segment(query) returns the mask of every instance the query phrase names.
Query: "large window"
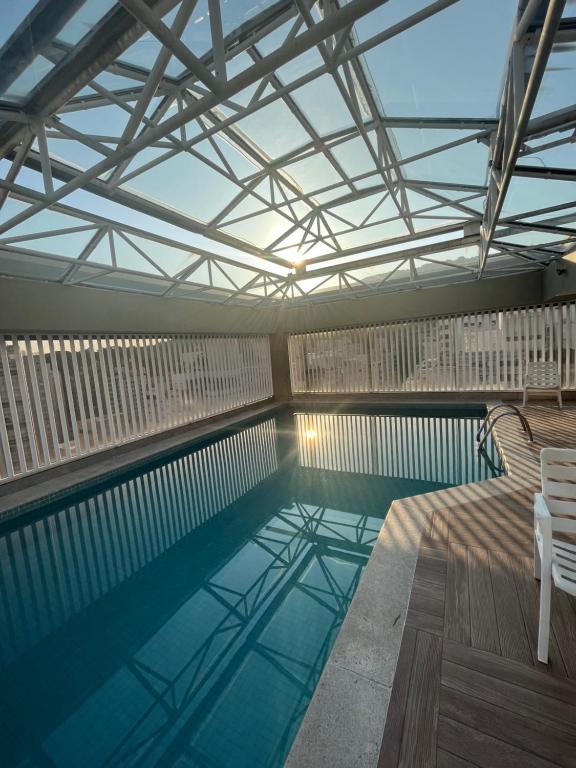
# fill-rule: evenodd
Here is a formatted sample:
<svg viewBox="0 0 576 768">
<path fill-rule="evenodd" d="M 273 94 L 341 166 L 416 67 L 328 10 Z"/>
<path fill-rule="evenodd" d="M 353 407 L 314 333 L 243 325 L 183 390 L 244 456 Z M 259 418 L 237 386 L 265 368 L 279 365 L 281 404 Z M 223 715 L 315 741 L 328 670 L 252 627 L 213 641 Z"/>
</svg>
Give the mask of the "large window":
<svg viewBox="0 0 576 768">
<path fill-rule="evenodd" d="M 74 335 L 0 336 L 0 481 L 204 418 L 268 398 L 273 394 L 268 337 L 220 337 L 181 335 L 146 336 Z"/>
<path fill-rule="evenodd" d="M 576 302 L 562 304 L 445 316 L 371 326 L 292 335 L 289 340 L 292 389 L 294 393 L 480 391 L 520 390 L 527 361 L 550 360 L 557 362 L 564 388 L 576 388 Z"/>
</svg>

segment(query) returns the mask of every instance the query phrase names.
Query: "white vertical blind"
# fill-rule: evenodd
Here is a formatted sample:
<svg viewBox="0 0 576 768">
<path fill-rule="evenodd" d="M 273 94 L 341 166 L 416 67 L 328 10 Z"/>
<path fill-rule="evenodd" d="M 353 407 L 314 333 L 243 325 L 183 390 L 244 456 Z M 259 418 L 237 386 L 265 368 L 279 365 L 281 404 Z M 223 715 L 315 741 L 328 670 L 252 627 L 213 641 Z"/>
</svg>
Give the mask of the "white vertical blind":
<svg viewBox="0 0 576 768">
<path fill-rule="evenodd" d="M 185 335 L 161 336 L 139 335 L 60 335 L 0 335 L 0 481 L 5 480 L 98 451 L 265 399 L 272 396 L 272 379 L 268 336 L 232 336 L 222 337 Z"/>
<path fill-rule="evenodd" d="M 563 388 L 576 388 L 576 302 L 445 316 L 371 326 L 290 335 L 289 346 L 292 392 L 299 393 L 412 392 L 521 390 L 526 363 L 533 361 L 557 361 Z"/>
</svg>

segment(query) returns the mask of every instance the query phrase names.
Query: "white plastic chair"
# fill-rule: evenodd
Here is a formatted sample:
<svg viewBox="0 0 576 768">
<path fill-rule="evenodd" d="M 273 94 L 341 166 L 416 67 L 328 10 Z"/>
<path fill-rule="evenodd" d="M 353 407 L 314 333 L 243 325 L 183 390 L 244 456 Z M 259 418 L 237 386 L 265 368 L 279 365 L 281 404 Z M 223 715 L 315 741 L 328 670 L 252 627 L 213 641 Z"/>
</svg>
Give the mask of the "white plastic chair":
<svg viewBox="0 0 576 768">
<path fill-rule="evenodd" d="M 538 651 L 538 659 L 547 664 L 548 658 L 552 580 L 557 588 L 576 596 L 576 546 L 556 537 L 557 533 L 576 534 L 576 449 L 566 449 L 544 448 L 541 452 L 542 493 L 535 494 L 534 511 L 534 576 L 540 580 L 540 605 Z"/>
<path fill-rule="evenodd" d="M 562 409 L 562 398 L 559 372 L 557 363 L 552 361 L 538 361 L 527 364 L 524 380 L 523 395 L 523 406 L 526 405 L 528 397 L 528 390 L 552 390 L 556 391 L 559 408 Z"/>
</svg>

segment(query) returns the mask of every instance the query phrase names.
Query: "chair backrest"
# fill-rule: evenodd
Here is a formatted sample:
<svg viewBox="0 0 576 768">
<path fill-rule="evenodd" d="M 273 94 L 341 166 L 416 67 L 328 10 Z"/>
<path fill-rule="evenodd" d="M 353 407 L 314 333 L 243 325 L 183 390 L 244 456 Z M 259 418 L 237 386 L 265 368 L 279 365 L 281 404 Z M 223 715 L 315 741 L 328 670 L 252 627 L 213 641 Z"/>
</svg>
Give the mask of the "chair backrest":
<svg viewBox="0 0 576 768">
<path fill-rule="evenodd" d="M 541 464 L 542 492 L 546 500 L 549 511 L 553 515 L 576 517 L 576 449 L 543 448 L 541 452 Z"/>
<path fill-rule="evenodd" d="M 557 362 L 552 361 L 539 361 L 537 362 L 531 362 L 527 364 L 524 382 L 524 385 L 539 388 L 555 388 L 559 386 L 559 374 Z"/>
</svg>

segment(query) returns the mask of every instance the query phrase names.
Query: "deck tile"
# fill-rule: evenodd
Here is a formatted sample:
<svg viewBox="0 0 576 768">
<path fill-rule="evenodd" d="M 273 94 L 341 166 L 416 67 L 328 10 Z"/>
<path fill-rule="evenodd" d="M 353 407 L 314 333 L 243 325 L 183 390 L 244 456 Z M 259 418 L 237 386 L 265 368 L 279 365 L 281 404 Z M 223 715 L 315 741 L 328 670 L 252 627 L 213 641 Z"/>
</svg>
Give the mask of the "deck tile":
<svg viewBox="0 0 576 768">
<path fill-rule="evenodd" d="M 468 563 L 467 550 L 465 546 L 457 543 L 452 543 L 449 551 L 446 590 L 445 625 L 444 629 L 446 638 L 465 644 L 470 646 L 470 605 L 468 577 Z"/>
<path fill-rule="evenodd" d="M 421 542 L 378 768 L 416 768 L 423 766 L 442 768 L 541 768 L 556 766 L 576 768 L 576 599 L 553 589 L 549 664 L 545 665 L 537 661 L 539 582 L 533 577 L 533 495 L 538 486 L 540 448 L 548 444 L 560 447 L 576 447 L 576 407 L 569 406 L 561 415 L 556 408 L 534 404 L 523 410 L 529 415 L 536 441 L 530 445 L 514 420 L 502 420 L 497 438 L 504 449 L 512 478 L 483 484 L 467 485 L 408 501 L 407 514 L 420 503 L 429 508 L 430 523 Z M 512 479 L 521 475 L 523 485 Z"/>
<path fill-rule="evenodd" d="M 468 568 L 470 604 L 471 645 L 474 647 L 500 654 L 500 646 L 496 616 L 496 611 L 493 593 L 489 563 L 489 550 L 477 547 L 468 547 Z"/>
<path fill-rule="evenodd" d="M 506 741 L 502 741 L 452 719 L 440 715 L 438 729 L 438 745 L 442 748 L 472 762 L 477 768 L 494 768 L 500 766 L 523 768 L 552 768 L 556 765 L 551 762 L 515 746 Z"/>
<path fill-rule="evenodd" d="M 417 632 L 413 666 L 407 700 L 402 742 L 398 764 L 399 768 L 436 768 L 436 742 L 439 705 L 441 653 L 442 643 L 441 639 L 426 632 Z"/>
<path fill-rule="evenodd" d="M 504 708 L 496 708 L 486 701 L 443 686 L 441 690 L 440 713 L 444 716 L 545 759 L 561 765 L 576 768 L 576 731 L 571 733 L 555 728 L 548 723 L 544 724 L 536 719 L 524 717 Z"/>
</svg>

